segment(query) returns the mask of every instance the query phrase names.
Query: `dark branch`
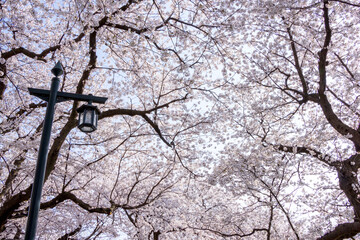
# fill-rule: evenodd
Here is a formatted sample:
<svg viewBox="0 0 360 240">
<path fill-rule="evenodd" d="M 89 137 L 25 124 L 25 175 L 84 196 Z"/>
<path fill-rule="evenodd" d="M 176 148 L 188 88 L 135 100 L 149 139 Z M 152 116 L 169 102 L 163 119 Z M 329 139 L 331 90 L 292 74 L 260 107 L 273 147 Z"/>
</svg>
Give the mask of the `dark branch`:
<svg viewBox="0 0 360 240">
<path fill-rule="evenodd" d="M 328 0 L 324 0 L 323 13 L 324 22 L 325 30 L 325 38 L 322 49 L 319 52 L 319 62 L 318 66 L 319 74 L 319 87 L 318 91 L 319 99 L 319 103 L 326 118 L 331 125 L 336 131 L 345 136 L 349 138 L 355 145 L 360 146 L 360 133 L 356 130 L 350 127 L 340 120 L 334 112 L 330 103 L 325 93 L 326 87 L 326 72 L 328 47 L 329 47 L 331 39 L 331 32 L 329 14 L 328 10 L 327 5 L 329 1 Z"/>
<path fill-rule="evenodd" d="M 155 131 L 161 139 L 167 146 L 172 147 L 172 146 L 163 136 L 159 127 L 156 122 L 151 120 L 147 115 L 157 110 L 162 108 L 169 107 L 170 104 L 181 101 L 185 101 L 188 95 L 187 93 L 184 97 L 170 101 L 169 102 L 155 107 L 149 110 L 143 110 L 123 109 L 119 108 L 117 109 L 113 109 L 102 112 L 100 116 L 99 115 L 99 119 L 106 118 L 118 115 L 139 116 L 143 118 Z"/>
<path fill-rule="evenodd" d="M 340 224 L 333 230 L 327 233 L 321 237 L 317 238 L 317 240 L 341 240 L 353 237 L 359 233 L 360 233 L 360 222 L 354 222 L 352 223 L 346 223 Z"/>
<path fill-rule="evenodd" d="M 319 86 L 319 94 L 324 94 L 324 93 L 326 89 L 326 67 L 327 65 L 326 60 L 328 51 L 328 47 L 329 47 L 332 35 L 332 32 L 330 27 L 330 23 L 329 14 L 327 6 L 328 2 L 327 0 L 324 0 L 323 5 L 323 14 L 325 29 L 325 37 L 324 41 L 323 46 L 319 53 L 319 75 L 320 79 Z"/>
<path fill-rule="evenodd" d="M 308 147 L 298 146 L 288 146 L 280 144 L 269 144 L 272 146 L 276 149 L 280 151 L 290 153 L 297 154 L 301 154 L 301 153 L 309 155 L 316 158 L 330 166 L 338 168 L 341 164 L 342 163 L 331 158 L 331 156 L 322 153 L 318 151 Z"/>
<path fill-rule="evenodd" d="M 329 2 L 337 2 L 349 5 L 351 6 L 360 7 L 360 4 L 351 3 L 346 1 L 340 0 L 329 0 Z"/>
<path fill-rule="evenodd" d="M 296 69 L 302 85 L 303 89 L 302 95 L 303 95 L 305 102 L 307 99 L 308 91 L 308 87 L 304 76 L 303 73 L 302 69 L 300 65 L 299 58 L 297 52 L 297 51 L 293 37 L 291 31 L 290 27 L 288 27 L 287 30 L 289 36 L 291 48 L 295 63 L 295 67 Z"/>
<path fill-rule="evenodd" d="M 70 239 L 69 237 L 73 236 L 81 230 L 82 226 L 80 225 L 79 227 L 75 229 L 71 232 L 64 235 L 57 240 L 70 240 Z"/>
<path fill-rule="evenodd" d="M 352 72 L 347 65 L 337 53 L 334 53 L 335 55 L 338 59 L 342 65 L 346 70 L 353 80 L 354 78 L 355 80 L 355 76 Z"/>
<path fill-rule="evenodd" d="M 258 232 L 263 232 L 261 231 L 268 232 L 268 230 L 264 228 L 257 228 L 253 229 L 250 233 L 241 234 L 237 233 L 224 233 L 220 231 L 215 230 L 207 228 L 199 228 L 193 227 L 193 229 L 198 230 L 209 231 L 218 235 L 222 237 L 247 237 L 252 235 Z"/>
</svg>

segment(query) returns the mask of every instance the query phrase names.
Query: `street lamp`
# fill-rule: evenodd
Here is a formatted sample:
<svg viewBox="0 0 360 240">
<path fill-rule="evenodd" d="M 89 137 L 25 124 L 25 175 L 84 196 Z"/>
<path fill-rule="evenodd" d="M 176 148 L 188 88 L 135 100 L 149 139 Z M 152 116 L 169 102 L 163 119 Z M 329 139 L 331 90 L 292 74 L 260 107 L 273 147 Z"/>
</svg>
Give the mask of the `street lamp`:
<svg viewBox="0 0 360 240">
<path fill-rule="evenodd" d="M 92 105 L 92 102 L 105 104 L 107 98 L 90 95 L 85 95 L 62 92 L 58 92 L 60 80 L 58 77 L 63 74 L 63 69 L 61 64 L 59 61 L 51 71 L 56 76 L 52 78 L 52 80 L 50 91 L 48 90 L 29 88 L 30 94 L 38 97 L 43 100 L 48 102 L 44 122 L 43 130 L 40 145 L 32 190 L 25 236 L 25 240 L 31 240 L 35 239 L 38 216 L 40 206 L 41 194 L 44 181 L 47 158 L 52 126 L 56 103 L 70 100 L 83 101 L 88 102 L 88 104 L 84 105 L 77 109 L 79 116 L 78 126 L 81 131 L 89 133 L 95 131 L 97 127 L 98 116 L 100 112 L 97 107 Z"/>
</svg>

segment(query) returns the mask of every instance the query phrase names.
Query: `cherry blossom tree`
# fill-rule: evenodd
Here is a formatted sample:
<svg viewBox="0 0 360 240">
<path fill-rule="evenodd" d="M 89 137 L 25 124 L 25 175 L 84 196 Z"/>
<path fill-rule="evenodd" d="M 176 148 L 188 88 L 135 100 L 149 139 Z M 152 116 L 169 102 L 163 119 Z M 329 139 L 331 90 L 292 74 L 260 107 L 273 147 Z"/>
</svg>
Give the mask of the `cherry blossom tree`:
<svg viewBox="0 0 360 240">
<path fill-rule="evenodd" d="M 359 69 L 358 65 L 360 5 L 356 1 L 328 0 L 227 1 L 197 0 L 134 0 L 18 1 L 0 1 L 1 23 L 0 42 L 0 166 L 0 235 L 2 239 L 23 238 L 46 103 L 28 94 L 28 87 L 49 89 L 51 76 L 50 69 L 60 60 L 64 69 L 60 87 L 61 91 L 109 97 L 102 107 L 97 131 L 87 135 L 76 129 L 78 101 L 57 103 L 42 197 L 37 234 L 38 239 L 336 239 L 355 238 L 360 231 L 360 215 L 358 174 L 360 145 L 359 124 Z"/>
<path fill-rule="evenodd" d="M 109 97 L 107 104 L 101 107 L 98 130 L 92 134 L 85 134 L 76 130 L 78 101 L 57 104 L 52 134 L 53 138 L 49 151 L 37 235 L 40 239 L 97 238 L 113 238 L 122 234 L 142 239 L 149 237 L 156 239 L 162 234 L 180 231 L 179 224 L 187 221 L 169 217 L 175 214 L 172 210 L 182 203 L 186 207 L 185 198 L 179 197 L 186 187 L 186 180 L 194 178 L 197 164 L 200 172 L 205 167 L 193 162 L 200 154 L 191 143 L 201 138 L 197 136 L 203 126 L 211 122 L 212 114 L 203 112 L 196 104 L 201 97 L 190 93 L 192 86 L 212 86 L 213 82 L 205 82 L 206 68 L 217 63 L 222 51 L 220 41 L 227 26 L 223 26 L 224 18 L 217 3 L 197 1 L 115 1 L 111 0 L 89 1 L 1 1 L 1 82 L 0 86 L 1 110 L 1 184 L 0 231 L 3 238 L 22 238 L 25 224 L 46 103 L 29 95 L 27 88 L 32 87 L 48 89 L 51 76 L 50 70 L 59 59 L 65 71 L 60 85 L 61 91 Z"/>
<path fill-rule="evenodd" d="M 359 95 L 358 34 L 360 5 L 355 1 L 297 1 L 262 1 L 241 4 L 238 14 L 232 16 L 234 36 L 231 45 L 234 49 L 230 52 L 233 66 L 229 63 L 227 67 L 233 75 L 228 76 L 232 85 L 232 90 L 222 102 L 232 117 L 227 125 L 228 135 L 233 138 L 226 142 L 226 153 L 212 178 L 212 182 L 219 183 L 242 198 L 247 195 L 248 204 L 244 204 L 249 214 L 248 218 L 257 218 L 257 228 L 263 239 L 338 239 L 354 238 L 360 231 L 359 224 L 359 184 L 358 180 L 359 158 Z M 232 230 L 217 229 L 220 236 L 242 233 L 234 227 Z M 247 12 L 247 20 L 242 17 Z"/>
</svg>

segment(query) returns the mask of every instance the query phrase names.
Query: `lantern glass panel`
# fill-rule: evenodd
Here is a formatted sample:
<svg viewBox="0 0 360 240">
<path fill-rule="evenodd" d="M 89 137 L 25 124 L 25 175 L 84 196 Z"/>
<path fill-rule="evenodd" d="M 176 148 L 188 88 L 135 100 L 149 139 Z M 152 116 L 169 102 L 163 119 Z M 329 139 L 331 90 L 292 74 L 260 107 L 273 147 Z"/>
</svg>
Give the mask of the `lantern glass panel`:
<svg viewBox="0 0 360 240">
<path fill-rule="evenodd" d="M 94 124 L 96 128 L 97 126 L 98 120 L 98 116 L 97 112 L 94 111 L 95 117 L 95 119 Z"/>
<path fill-rule="evenodd" d="M 81 112 L 79 114 L 79 123 L 77 124 L 81 124 L 83 122 L 83 118 L 84 114 L 85 113 Z"/>
<path fill-rule="evenodd" d="M 85 110 L 84 112 L 85 116 L 84 123 L 91 124 L 93 124 L 93 120 L 92 116 L 94 111 L 93 109 L 88 109 L 90 110 Z"/>
<path fill-rule="evenodd" d="M 86 132 L 93 132 L 94 130 L 94 128 L 86 126 L 82 126 L 81 129 L 81 131 Z"/>
</svg>

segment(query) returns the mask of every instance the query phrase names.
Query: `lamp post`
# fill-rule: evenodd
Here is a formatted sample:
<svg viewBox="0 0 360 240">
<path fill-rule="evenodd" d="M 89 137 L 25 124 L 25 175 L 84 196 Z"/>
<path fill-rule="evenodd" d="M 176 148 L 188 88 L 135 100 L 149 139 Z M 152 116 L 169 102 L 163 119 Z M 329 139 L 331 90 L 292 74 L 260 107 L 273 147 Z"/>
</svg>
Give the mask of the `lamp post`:
<svg viewBox="0 0 360 240">
<path fill-rule="evenodd" d="M 48 102 L 44 122 L 42 135 L 40 145 L 32 190 L 25 236 L 25 240 L 31 240 L 35 239 L 37 223 L 41 197 L 42 189 L 44 181 L 46 165 L 52 126 L 56 103 L 71 100 L 84 101 L 89 102 L 76 110 L 79 112 L 79 119 L 78 126 L 81 131 L 86 132 L 96 131 L 98 116 L 100 112 L 96 106 L 91 105 L 92 102 L 100 103 L 104 104 L 107 98 L 88 95 L 77 94 L 62 92 L 58 92 L 60 79 L 58 77 L 63 74 L 63 69 L 61 64 L 59 61 L 51 71 L 55 76 L 54 78 L 53 76 L 50 90 L 46 90 L 30 88 L 28 89 L 31 95 L 37 96 L 39 98 Z"/>
</svg>

